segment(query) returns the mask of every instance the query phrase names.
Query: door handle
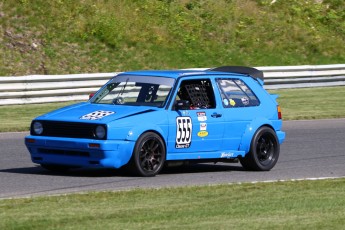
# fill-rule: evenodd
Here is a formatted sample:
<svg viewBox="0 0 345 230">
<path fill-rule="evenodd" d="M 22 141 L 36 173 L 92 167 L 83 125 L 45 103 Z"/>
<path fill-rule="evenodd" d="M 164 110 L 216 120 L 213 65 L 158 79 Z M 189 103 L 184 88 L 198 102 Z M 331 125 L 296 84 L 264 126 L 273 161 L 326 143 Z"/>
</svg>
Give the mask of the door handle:
<svg viewBox="0 0 345 230">
<path fill-rule="evenodd" d="M 222 117 L 222 114 L 219 114 L 215 112 L 215 113 L 212 114 L 211 117 L 216 118 Z"/>
</svg>

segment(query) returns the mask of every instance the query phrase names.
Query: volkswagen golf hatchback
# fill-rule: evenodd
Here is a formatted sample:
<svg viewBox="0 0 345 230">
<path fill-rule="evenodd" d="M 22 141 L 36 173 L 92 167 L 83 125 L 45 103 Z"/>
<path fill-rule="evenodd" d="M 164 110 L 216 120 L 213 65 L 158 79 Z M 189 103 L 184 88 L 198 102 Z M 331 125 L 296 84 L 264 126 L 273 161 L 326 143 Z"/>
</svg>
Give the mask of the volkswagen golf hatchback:
<svg viewBox="0 0 345 230">
<path fill-rule="evenodd" d="M 32 161 L 49 170 L 65 170 L 73 168 L 118 168 L 125 167 L 138 176 L 156 176 L 166 163 L 187 162 L 240 162 L 246 170 L 264 171 L 271 170 L 277 163 L 280 151 L 280 144 L 285 140 L 285 133 L 281 130 L 282 126 L 281 110 L 276 101 L 277 95 L 270 95 L 263 87 L 263 73 L 257 69 L 246 67 L 225 66 L 206 70 L 177 70 L 124 72 L 113 77 L 91 97 L 89 101 L 65 107 L 37 117 L 31 123 L 30 135 L 24 139 L 31 156 Z"/>
</svg>

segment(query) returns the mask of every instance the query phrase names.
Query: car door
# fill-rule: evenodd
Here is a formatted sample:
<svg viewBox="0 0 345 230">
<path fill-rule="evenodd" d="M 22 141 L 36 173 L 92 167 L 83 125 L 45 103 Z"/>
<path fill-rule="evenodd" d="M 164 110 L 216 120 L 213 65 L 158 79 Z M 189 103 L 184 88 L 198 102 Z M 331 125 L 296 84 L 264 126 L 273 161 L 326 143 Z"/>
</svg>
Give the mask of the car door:
<svg viewBox="0 0 345 230">
<path fill-rule="evenodd" d="M 169 153 L 193 153 L 218 151 L 221 149 L 224 130 L 224 117 L 222 113 L 221 105 L 217 105 L 212 83 L 211 79 L 207 78 L 201 79 L 188 79 L 181 81 L 174 96 L 174 101 L 169 111 L 169 134 L 167 146 Z M 190 103 L 188 107 L 178 108 L 174 105 L 177 101 L 188 102 Z"/>
</svg>

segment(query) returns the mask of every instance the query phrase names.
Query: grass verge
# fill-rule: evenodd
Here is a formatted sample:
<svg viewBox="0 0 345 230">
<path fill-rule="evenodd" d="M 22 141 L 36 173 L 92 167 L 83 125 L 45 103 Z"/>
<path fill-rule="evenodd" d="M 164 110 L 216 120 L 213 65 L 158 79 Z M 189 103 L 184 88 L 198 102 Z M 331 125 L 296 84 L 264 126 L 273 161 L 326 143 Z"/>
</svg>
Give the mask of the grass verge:
<svg viewBox="0 0 345 230">
<path fill-rule="evenodd" d="M 324 88 L 308 88 L 298 89 L 276 90 L 270 90 L 270 93 L 279 94 L 278 101 L 282 108 L 283 118 L 285 120 L 312 119 L 337 118 L 345 118 L 345 100 L 343 100 L 345 87 L 326 87 Z M 67 102 L 63 103 L 34 104 L 30 105 L 22 105 L 0 106 L 0 119 L 3 123 L 0 127 L 0 132 L 17 131 L 28 131 L 32 119 L 39 115 L 58 108 L 71 104 L 76 102 Z"/>
<path fill-rule="evenodd" d="M 58 108 L 75 103 L 76 102 L 65 102 L 63 103 L 54 103 L 38 104 L 18 105 L 0 106 L 0 119 L 2 123 L 0 127 L 0 132 L 29 131 L 31 120 L 37 116 Z"/>
<path fill-rule="evenodd" d="M 279 94 L 278 101 L 282 108 L 283 119 L 286 120 L 316 119 L 335 118 L 345 118 L 345 100 L 343 100 L 344 96 L 345 86 L 338 87 L 309 88 L 297 89 L 289 89 L 269 91 L 272 93 Z"/>
<path fill-rule="evenodd" d="M 0 200 L 0 229 L 6 229 L 141 229 L 281 229 L 343 229 L 345 222 L 343 215 L 345 211 L 345 179 L 333 179 L 329 180 L 244 184 L 173 188 L 136 190 L 116 192 L 103 192 L 46 197 Z"/>
</svg>

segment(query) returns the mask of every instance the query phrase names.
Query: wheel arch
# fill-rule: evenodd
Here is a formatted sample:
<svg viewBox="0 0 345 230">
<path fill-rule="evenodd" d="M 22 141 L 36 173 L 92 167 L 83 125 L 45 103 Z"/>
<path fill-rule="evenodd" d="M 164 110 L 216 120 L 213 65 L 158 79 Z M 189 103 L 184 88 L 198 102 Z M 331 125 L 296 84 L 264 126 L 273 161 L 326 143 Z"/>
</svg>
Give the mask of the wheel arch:
<svg viewBox="0 0 345 230">
<path fill-rule="evenodd" d="M 145 133 L 151 132 L 156 134 L 160 137 L 164 144 L 165 149 L 167 150 L 166 140 L 162 135 L 161 133 L 156 130 L 152 129 L 148 130 L 147 130 L 141 133 L 138 137 L 138 138 Z"/>
<path fill-rule="evenodd" d="M 127 166 L 127 169 L 129 169 L 131 174 L 136 175 L 148 177 L 149 176 L 154 176 L 161 171 L 164 166 L 165 161 L 167 152 L 166 144 L 165 140 L 161 134 L 155 130 L 147 130 L 141 133 L 136 141 Z M 152 137 L 155 139 L 157 146 L 161 145 L 163 149 L 162 148 L 160 154 L 156 155 L 155 153 L 160 153 L 153 150 L 148 146 L 144 147 L 144 144 L 149 140 L 153 140 Z"/>
<path fill-rule="evenodd" d="M 156 134 L 160 136 L 164 143 L 166 142 L 167 135 L 167 131 L 164 131 L 163 129 L 156 125 L 152 127 L 152 125 L 150 126 L 146 125 L 144 126 L 140 126 L 134 127 L 129 131 L 127 135 L 126 140 L 131 141 L 137 141 L 140 136 L 145 133 L 150 132 L 156 133 Z"/>
<path fill-rule="evenodd" d="M 127 136 L 127 140 L 130 141 L 136 142 L 139 138 L 141 136 L 145 133 L 151 132 L 156 134 L 160 137 L 164 144 L 164 146 L 166 150 L 166 156 L 167 154 L 167 145 L 166 140 L 167 136 L 163 134 L 165 133 L 160 127 L 156 126 L 153 129 L 151 125 L 151 127 L 145 127 L 138 128 L 140 127 L 135 127 L 134 129 L 130 130 Z M 131 155 L 133 154 L 132 152 Z M 131 132 L 131 136 L 130 134 Z"/>
<path fill-rule="evenodd" d="M 263 118 L 259 118 L 254 120 L 249 124 L 248 124 L 243 135 L 242 136 L 241 142 L 239 148 L 240 151 L 245 151 L 243 152 L 247 153 L 249 152 L 252 140 L 255 134 L 260 128 L 265 127 L 271 128 L 275 133 L 275 131 L 274 126 L 270 120 Z"/>
</svg>

